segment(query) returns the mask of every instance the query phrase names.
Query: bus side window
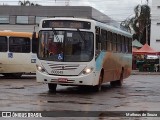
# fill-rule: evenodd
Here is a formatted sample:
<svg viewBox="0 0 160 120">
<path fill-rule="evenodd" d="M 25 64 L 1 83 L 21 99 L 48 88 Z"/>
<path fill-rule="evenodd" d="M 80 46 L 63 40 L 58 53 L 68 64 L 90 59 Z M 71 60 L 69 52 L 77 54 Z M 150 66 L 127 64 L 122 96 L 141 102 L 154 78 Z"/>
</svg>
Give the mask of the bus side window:
<svg viewBox="0 0 160 120">
<path fill-rule="evenodd" d="M 9 51 L 12 52 L 25 53 L 29 53 L 30 51 L 30 38 L 20 37 L 9 37 Z"/>
<path fill-rule="evenodd" d="M 125 53 L 125 36 L 122 36 L 122 40 L 121 38 L 122 44 L 121 43 L 122 47 L 121 45 L 122 49 L 121 47 L 123 53 Z"/>
<path fill-rule="evenodd" d="M 126 53 L 130 52 L 129 51 L 129 38 L 127 36 L 125 40 L 126 44 L 125 42 L 126 46 Z"/>
<path fill-rule="evenodd" d="M 113 33 L 112 42 L 112 48 L 113 52 L 116 52 L 117 48 L 116 50 L 117 40 L 117 34 L 115 33 Z"/>
<path fill-rule="evenodd" d="M 107 38 L 107 51 L 112 51 L 112 39 L 113 35 L 112 37 L 112 32 L 108 31 Z"/>
<path fill-rule="evenodd" d="M 106 45 L 107 35 L 107 31 L 102 29 L 101 32 L 101 45 L 102 43 L 101 47 L 102 45 L 102 50 L 106 50 Z"/>
<path fill-rule="evenodd" d="M 129 53 L 132 53 L 132 40 L 133 39 L 129 38 Z"/>
<path fill-rule="evenodd" d="M 101 50 L 101 41 L 100 38 L 101 40 L 100 36 L 101 38 L 100 33 L 100 28 L 98 27 L 95 28 L 96 32 L 95 30 L 96 34 L 96 50 Z"/>
<path fill-rule="evenodd" d="M 0 52 L 7 52 L 8 48 L 8 46 L 7 37 L 5 37 L 1 36 L 0 39 Z"/>
<path fill-rule="evenodd" d="M 116 36 L 116 51 L 119 52 L 119 37 L 118 39 L 119 35 L 118 33 Z"/>
<path fill-rule="evenodd" d="M 117 35 L 117 40 L 118 48 L 118 52 L 121 52 L 122 50 L 122 46 L 121 48 L 122 44 L 122 39 L 121 41 L 122 36 L 121 35 Z"/>
</svg>

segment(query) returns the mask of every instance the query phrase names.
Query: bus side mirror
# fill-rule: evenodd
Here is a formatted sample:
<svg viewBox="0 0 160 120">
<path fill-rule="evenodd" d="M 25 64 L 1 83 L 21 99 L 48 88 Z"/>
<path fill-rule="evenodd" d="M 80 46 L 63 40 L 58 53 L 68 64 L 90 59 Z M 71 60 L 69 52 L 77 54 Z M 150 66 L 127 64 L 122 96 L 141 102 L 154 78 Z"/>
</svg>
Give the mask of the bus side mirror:
<svg viewBox="0 0 160 120">
<path fill-rule="evenodd" d="M 38 48 L 38 40 L 36 32 L 33 32 L 32 37 L 32 48 L 36 48 L 34 49 L 37 54 Z"/>
<path fill-rule="evenodd" d="M 36 32 L 33 32 L 32 36 L 32 40 L 36 39 Z"/>
</svg>

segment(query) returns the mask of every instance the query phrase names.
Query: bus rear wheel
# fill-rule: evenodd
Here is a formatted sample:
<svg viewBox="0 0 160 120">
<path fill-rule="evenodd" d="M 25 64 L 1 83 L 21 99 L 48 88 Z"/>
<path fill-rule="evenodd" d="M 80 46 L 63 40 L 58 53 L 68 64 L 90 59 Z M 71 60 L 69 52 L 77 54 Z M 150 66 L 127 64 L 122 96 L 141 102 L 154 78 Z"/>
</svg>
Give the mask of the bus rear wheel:
<svg viewBox="0 0 160 120">
<path fill-rule="evenodd" d="M 50 92 L 56 92 L 57 84 L 49 83 L 48 82 L 48 87 Z"/>
<path fill-rule="evenodd" d="M 117 86 L 121 87 L 123 83 L 123 69 L 120 76 L 120 79 L 115 81 L 111 81 L 110 84 L 112 87 L 116 87 Z"/>
</svg>

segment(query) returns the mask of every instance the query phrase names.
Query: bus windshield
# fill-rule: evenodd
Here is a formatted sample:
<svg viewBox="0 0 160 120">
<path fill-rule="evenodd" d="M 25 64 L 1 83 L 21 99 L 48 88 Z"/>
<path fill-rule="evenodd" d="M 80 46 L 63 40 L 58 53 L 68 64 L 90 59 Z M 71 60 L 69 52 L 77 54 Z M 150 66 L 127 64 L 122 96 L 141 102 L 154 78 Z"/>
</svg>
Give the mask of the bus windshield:
<svg viewBox="0 0 160 120">
<path fill-rule="evenodd" d="M 52 61 L 67 62 L 87 62 L 92 60 L 93 59 L 94 51 L 94 36 L 92 32 L 80 31 L 62 31 L 58 30 L 58 31 L 53 29 L 53 32 L 52 30 L 48 31 L 40 31 L 39 34 L 39 48 L 38 55 L 39 59 Z"/>
</svg>

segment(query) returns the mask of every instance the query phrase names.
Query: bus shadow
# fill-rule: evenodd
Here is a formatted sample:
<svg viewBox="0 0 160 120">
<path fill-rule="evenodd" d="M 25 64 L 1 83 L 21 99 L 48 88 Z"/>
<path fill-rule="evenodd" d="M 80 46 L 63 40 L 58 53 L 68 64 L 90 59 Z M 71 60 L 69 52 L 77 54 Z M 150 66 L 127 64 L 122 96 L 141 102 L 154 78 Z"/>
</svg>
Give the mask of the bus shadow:
<svg viewBox="0 0 160 120">
<path fill-rule="evenodd" d="M 4 75 L 0 76 L 0 79 L 17 79 L 15 80 L 20 79 L 20 80 L 23 79 L 36 79 L 36 76 L 34 75 L 22 75 L 21 77 L 17 77 L 7 76 L 2 76 Z"/>
<path fill-rule="evenodd" d="M 120 87 L 112 87 L 108 84 L 104 84 L 106 85 L 102 85 L 101 91 L 96 91 L 90 87 L 84 86 L 69 87 L 60 89 L 57 89 L 56 92 L 48 91 L 48 94 L 54 94 L 58 93 L 63 94 L 97 94 L 102 93 L 113 90 L 118 88 Z"/>
</svg>

